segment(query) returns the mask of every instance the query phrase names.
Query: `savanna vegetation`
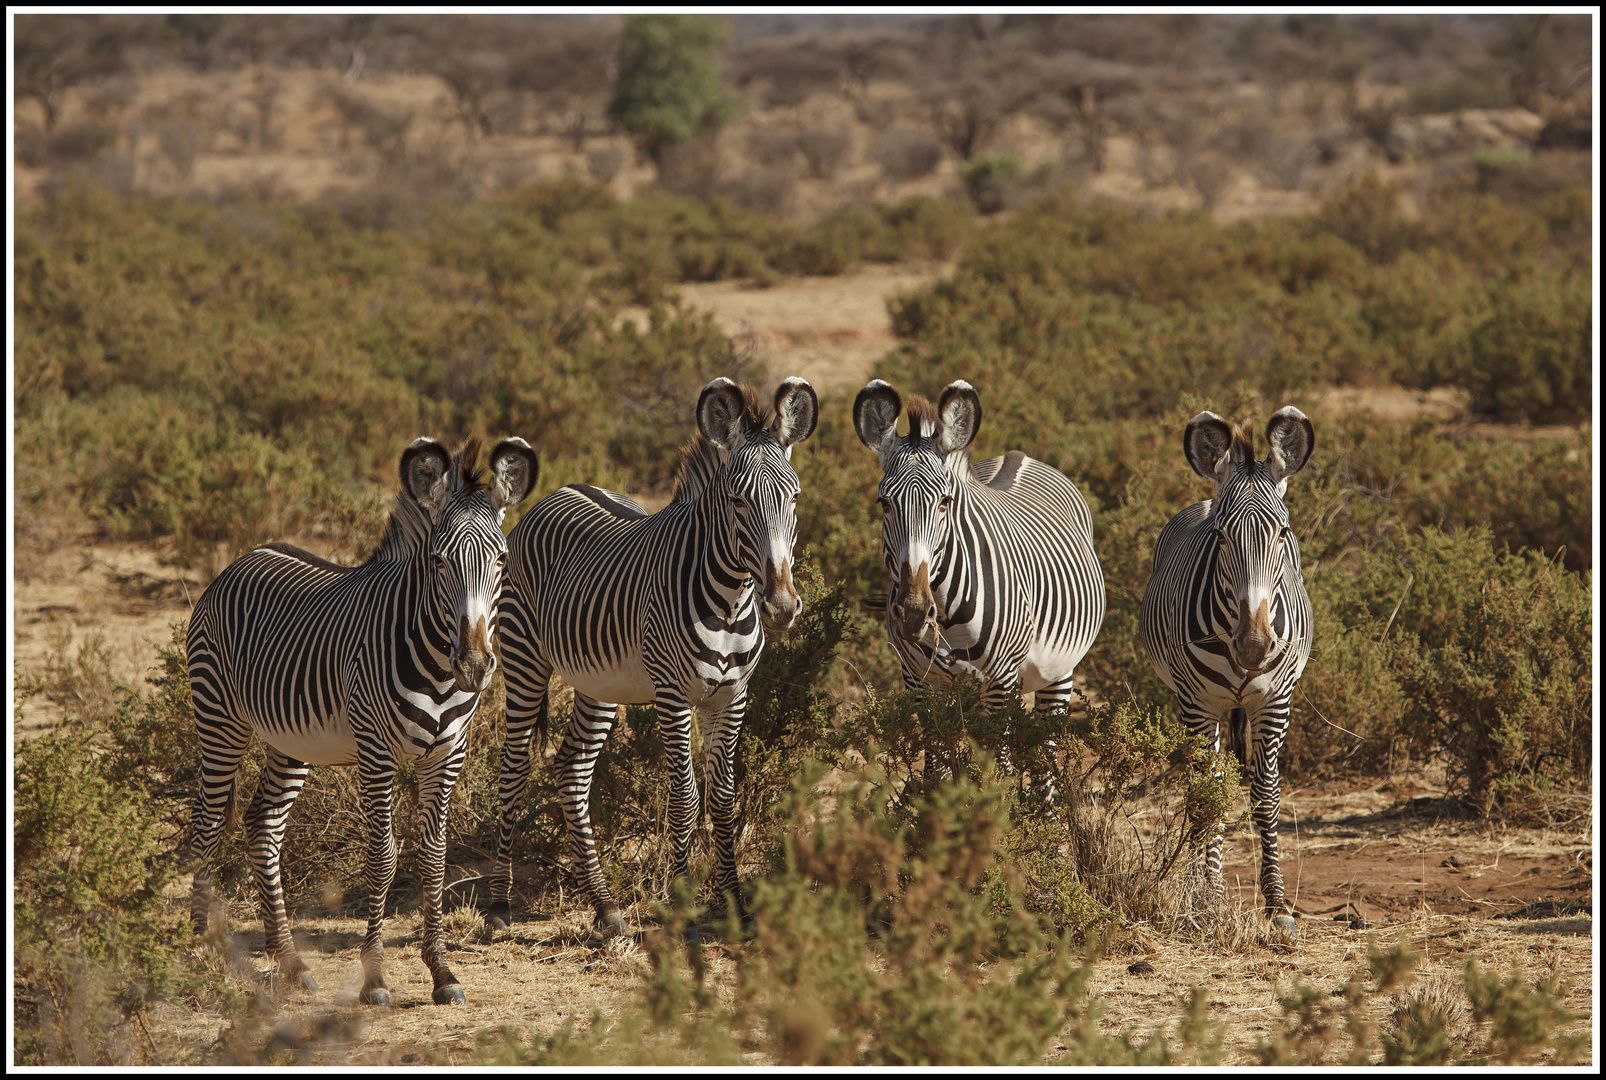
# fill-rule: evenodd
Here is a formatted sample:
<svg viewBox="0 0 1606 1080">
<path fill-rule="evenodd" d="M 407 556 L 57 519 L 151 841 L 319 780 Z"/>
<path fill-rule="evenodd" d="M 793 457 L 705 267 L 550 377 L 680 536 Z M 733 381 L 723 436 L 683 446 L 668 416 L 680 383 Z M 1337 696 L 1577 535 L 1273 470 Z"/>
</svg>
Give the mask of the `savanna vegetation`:
<svg viewBox="0 0 1606 1080">
<path fill-rule="evenodd" d="M 1160 527 L 1208 492 L 1181 459 L 1181 427 L 1201 408 L 1257 423 L 1290 401 L 1313 415 L 1317 452 L 1287 492 L 1317 619 L 1316 648 L 1296 696 L 1283 773 L 1294 780 L 1377 778 L 1428 761 L 1444 762 L 1456 811 L 1491 821 L 1575 824 L 1592 810 L 1592 194 L 1536 156 L 1488 155 L 1417 199 L 1372 176 L 1340 188 L 1309 215 L 1223 225 L 1202 210 L 1149 215 L 1094 199 L 989 147 L 1003 115 L 1047 104 L 970 95 L 1030 41 L 1041 75 L 1066 24 L 1027 21 L 983 30 L 920 94 L 932 135 L 887 123 L 874 151 L 891 174 L 945 153 L 965 161 L 962 192 L 851 202 L 806 222 L 665 188 L 623 200 L 598 176 L 513 185 L 481 198 L 399 196 L 386 186 L 294 204 L 252 195 L 206 201 L 115 191 L 65 170 L 40 207 L 18 215 L 14 245 L 17 558 L 81 534 L 146 544 L 205 579 L 257 542 L 304 537 L 355 562 L 378 540 L 399 450 L 415 435 L 528 438 L 542 458 L 540 495 L 577 480 L 650 496 L 666 491 L 700 386 L 718 374 L 766 386 L 782 375 L 677 297 L 681 282 L 845 273 L 862 263 L 956 258 L 952 275 L 891 302 L 897 345 L 875 369 L 907 395 L 967 378 L 982 394 L 978 458 L 1017 447 L 1066 471 L 1092 506 L 1110 613 L 1079 678 L 1088 700 L 1069 717 L 982 713 L 973 686 L 918 698 L 899 691 L 894 659 L 863 604 L 882 588 L 875 459 L 854 436 L 846 400 L 824 398 L 818 431 L 796 450 L 804 619 L 768 650 L 752 689 L 739 772 L 756 937 L 732 998 L 705 983 L 699 951 L 659 934 L 641 1013 L 552 1039 L 487 1035 L 486 1063 L 741 1062 L 752 1051 L 783 1063 L 1216 1063 L 1221 1037 L 1200 989 L 1172 1027 L 1101 1035 L 1082 957 L 1168 935 L 1209 943 L 1238 929 L 1190 921 L 1191 840 L 1233 811 L 1235 766 L 1182 735 L 1137 642 L 1137 611 Z M 16 748 L 16 1060 L 26 1064 L 293 1060 L 219 940 L 203 950 L 166 894 L 199 769 L 180 634 L 147 687 L 118 686 L 93 643 L 18 674 L 18 696 L 44 695 L 65 712 L 56 730 Z M 1407 986 L 1412 955 L 1373 948 L 1369 974 L 1331 1001 L 1296 987 L 1284 1035 L 1260 1049 L 1265 1063 L 1321 1063 L 1342 1043 L 1351 1061 L 1438 1063 L 1570 1056 L 1557 989 L 1469 969 L 1448 996 L 1406 995 L 1391 1027 L 1370 1030 L 1361 1004 Z M 721 909 L 704 882 L 670 883 L 660 834 L 668 798 L 652 711 L 630 708 L 600 759 L 592 811 L 615 892 L 652 903 L 667 928 Z M 315 768 L 291 822 L 285 884 L 294 904 L 342 910 L 362 894 L 355 778 Z M 1554 437 L 1493 439 L 1466 424 L 1322 415 L 1306 404 L 1320 389 L 1380 384 L 1465 388 L 1478 418 L 1557 427 Z M 1095 91 L 1055 83 L 1064 122 L 1097 155 L 1136 66 L 1187 55 L 1195 24 L 1173 19 L 1140 57 L 1110 43 Z M 451 858 L 474 865 L 491 844 L 502 708 L 499 680 L 483 706 L 452 809 Z M 116 40 L 75 36 L 19 47 L 19 91 L 40 103 L 52 156 L 63 89 L 121 69 Z M 525 903 L 574 887 L 550 778 L 537 775 L 516 853 Z M 1318 58 L 1332 74 L 1361 46 L 1321 21 L 1296 26 L 1249 23 L 1223 47 L 1290 73 Z M 873 116 L 870 80 L 897 68 L 903 46 L 872 39 L 861 52 L 800 49 Z M 500 76 L 453 73 L 464 129 L 489 133 L 510 86 L 545 95 L 474 52 Z M 1556 98 L 1555 44 L 1541 25 L 1501 100 Z M 204 1048 L 145 1023 L 158 999 L 229 1019 L 224 1037 Z M 165 23 L 192 65 L 228 64 L 236 23 Z M 347 21 L 335 49 L 358 74 L 403 37 L 391 26 Z M 226 834 L 215 887 L 248 897 L 252 887 L 240 835 Z M 795 134 L 787 147 L 752 147 L 829 173 L 832 140 Z M 658 166 L 695 172 L 677 137 L 639 121 Z M 1396 50 L 1432 58 L 1442 39 L 1392 22 Z M 1415 107 L 1469 92 L 1449 60 Z M 737 50 L 734 81 L 778 94 L 762 63 Z M 419 843 L 404 781 L 397 815 L 403 867 Z M 1052 814 L 1021 776 L 1052 770 L 1062 799 Z M 1141 799 L 1161 809 L 1135 845 L 1124 815 Z M 697 127 L 728 115 L 713 91 Z"/>
</svg>

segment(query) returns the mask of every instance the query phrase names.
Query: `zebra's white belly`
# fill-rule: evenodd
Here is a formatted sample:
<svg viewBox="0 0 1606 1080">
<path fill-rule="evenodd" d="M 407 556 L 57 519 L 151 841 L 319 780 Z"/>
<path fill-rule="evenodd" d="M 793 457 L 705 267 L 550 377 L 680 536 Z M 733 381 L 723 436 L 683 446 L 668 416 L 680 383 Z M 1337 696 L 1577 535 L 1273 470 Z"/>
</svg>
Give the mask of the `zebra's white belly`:
<svg viewBox="0 0 1606 1080">
<path fill-rule="evenodd" d="M 1086 648 L 1062 646 L 1057 647 L 1039 638 L 1034 643 L 1019 671 L 1021 690 L 1025 692 L 1034 692 L 1059 681 L 1072 672 L 1086 653 Z"/>
<path fill-rule="evenodd" d="M 319 730 L 282 732 L 268 730 L 257 724 L 257 730 L 268 743 L 286 755 L 312 765 L 347 765 L 356 763 L 358 752 L 357 742 L 345 720 L 342 716 L 338 721 L 331 721 Z"/>
<path fill-rule="evenodd" d="M 654 702 L 657 691 L 641 657 L 629 657 L 617 666 L 595 670 L 571 669 L 560 666 L 558 670 L 565 680 L 579 692 L 598 701 L 617 704 L 641 704 Z"/>
</svg>

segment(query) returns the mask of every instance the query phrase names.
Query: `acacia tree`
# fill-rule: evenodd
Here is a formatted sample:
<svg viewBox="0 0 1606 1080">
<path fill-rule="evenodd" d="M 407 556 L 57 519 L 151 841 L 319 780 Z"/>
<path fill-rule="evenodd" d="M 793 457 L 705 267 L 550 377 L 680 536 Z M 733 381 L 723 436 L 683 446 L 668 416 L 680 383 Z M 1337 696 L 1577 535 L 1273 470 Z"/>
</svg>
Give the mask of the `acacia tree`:
<svg viewBox="0 0 1606 1080">
<path fill-rule="evenodd" d="M 663 15 L 628 16 L 622 24 L 617 77 L 607 116 L 634 139 L 642 152 L 661 168 L 664 154 L 670 147 L 712 131 L 736 116 L 741 100 L 721 86 L 722 50 L 729 35 L 725 21 L 711 16 Z"/>
</svg>

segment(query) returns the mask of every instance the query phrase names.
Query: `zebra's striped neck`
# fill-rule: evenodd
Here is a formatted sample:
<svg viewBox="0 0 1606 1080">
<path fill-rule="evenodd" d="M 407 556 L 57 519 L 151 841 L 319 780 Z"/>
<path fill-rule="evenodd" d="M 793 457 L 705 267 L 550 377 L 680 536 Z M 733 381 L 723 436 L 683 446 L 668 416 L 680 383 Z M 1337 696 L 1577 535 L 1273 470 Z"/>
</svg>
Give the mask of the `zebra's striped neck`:
<svg viewBox="0 0 1606 1080">
<path fill-rule="evenodd" d="M 379 545 L 369 559 L 369 563 L 383 561 L 402 562 L 421 557 L 432 524 L 428 513 L 414 500 L 401 492 L 396 498 Z"/>
<path fill-rule="evenodd" d="M 721 595 L 734 610 L 745 592 L 751 602 L 753 581 L 752 575 L 743 556 L 740 528 L 728 489 L 723 477 L 717 473 L 705 483 L 691 516 L 700 555 L 698 569 L 709 588 Z"/>
</svg>

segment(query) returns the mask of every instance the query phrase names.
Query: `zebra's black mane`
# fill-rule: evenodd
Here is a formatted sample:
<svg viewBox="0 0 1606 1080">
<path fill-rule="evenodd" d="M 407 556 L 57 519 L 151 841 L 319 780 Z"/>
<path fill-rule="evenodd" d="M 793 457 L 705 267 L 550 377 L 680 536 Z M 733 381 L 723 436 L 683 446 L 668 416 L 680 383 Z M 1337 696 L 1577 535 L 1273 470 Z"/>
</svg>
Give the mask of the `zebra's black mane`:
<svg viewBox="0 0 1606 1080">
<path fill-rule="evenodd" d="M 695 433 L 681 451 L 681 458 L 671 496 L 671 502 L 697 502 L 706 491 L 708 485 L 719 469 L 719 449 L 700 432 Z M 773 422 L 773 411 L 763 407 L 754 389 L 744 384 L 740 389 L 743 397 L 743 417 L 749 430 L 760 430 L 766 428 Z"/>
<path fill-rule="evenodd" d="M 403 489 L 398 492 L 381 539 L 374 552 L 363 565 L 379 561 L 404 561 L 413 556 L 428 535 L 432 523 L 428 512 Z M 452 495 L 467 494 L 487 489 L 485 474 L 477 465 L 480 443 L 477 437 L 471 437 L 454 455 L 448 470 L 448 490 Z"/>
</svg>

